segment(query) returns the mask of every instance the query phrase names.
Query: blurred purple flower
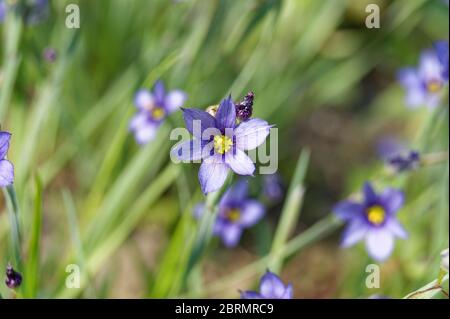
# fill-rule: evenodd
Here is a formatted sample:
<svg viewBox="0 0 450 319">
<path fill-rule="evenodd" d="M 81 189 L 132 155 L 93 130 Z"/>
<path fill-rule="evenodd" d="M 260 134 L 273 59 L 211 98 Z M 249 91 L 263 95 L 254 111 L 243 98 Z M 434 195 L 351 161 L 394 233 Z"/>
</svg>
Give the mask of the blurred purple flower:
<svg viewBox="0 0 450 319">
<path fill-rule="evenodd" d="M 410 151 L 405 154 L 406 153 L 401 153 L 388 158 L 387 163 L 387 164 L 397 172 L 402 172 L 415 169 L 419 166 L 420 162 L 420 156 L 419 152 L 415 151 Z"/>
<path fill-rule="evenodd" d="M 403 142 L 396 138 L 391 136 L 384 136 L 377 140 L 376 147 L 377 155 L 384 161 L 388 160 L 392 157 L 404 152 L 407 151 L 407 148 Z"/>
<path fill-rule="evenodd" d="M 47 18 L 49 13 L 49 0 L 28 0 L 21 2 L 12 2 L 8 7 L 7 1 L 3 0 L 0 0 L 0 23 L 4 20 L 8 12 L 17 9 L 23 14 L 24 22 L 30 25 L 36 24 Z"/>
<path fill-rule="evenodd" d="M 7 6 L 5 1 L 4 0 L 0 0 L 0 24 L 5 19 L 7 11 Z"/>
<path fill-rule="evenodd" d="M 149 142 L 155 138 L 157 131 L 161 124 L 168 115 L 182 106 L 187 98 L 187 96 L 182 90 L 174 90 L 167 93 L 161 80 L 155 83 L 152 93 L 146 89 L 142 89 L 137 92 L 134 99 L 134 103 L 138 110 L 138 112 L 130 122 L 130 129 L 134 134 L 137 141 L 141 145 Z"/>
<path fill-rule="evenodd" d="M 25 22 L 30 25 L 38 24 L 39 23 L 48 17 L 49 11 L 49 4 L 48 0 L 27 0 L 25 3 Z"/>
<path fill-rule="evenodd" d="M 436 51 L 434 50 L 426 50 L 421 56 L 418 68 L 403 68 L 398 74 L 398 79 L 406 91 L 406 102 L 409 107 L 417 107 L 421 105 L 425 105 L 432 108 L 437 106 L 441 100 L 443 88 L 447 80 L 447 79 L 443 77 L 444 67 L 440 60 Z"/>
<path fill-rule="evenodd" d="M 11 290 L 20 286 L 22 281 L 22 277 L 20 273 L 16 272 L 10 264 L 9 263 L 6 269 L 6 276 L 5 283 Z"/>
<path fill-rule="evenodd" d="M 377 150 L 378 154 L 386 164 L 396 172 L 402 172 L 415 169 L 419 166 L 420 162 L 420 152 L 413 150 L 408 150 L 404 144 L 398 140 L 392 137 L 382 137 L 378 142 L 377 146 Z"/>
<path fill-rule="evenodd" d="M 221 199 L 218 206 L 218 215 L 213 228 L 213 234 L 221 238 L 225 246 L 230 247 L 235 247 L 238 243 L 244 229 L 254 225 L 265 215 L 265 207 L 259 201 L 248 198 L 248 183 L 242 180 L 238 182 L 225 193 Z M 199 219 L 204 210 L 204 204 L 200 204 L 195 208 L 194 215 Z"/>
<path fill-rule="evenodd" d="M 370 183 L 366 183 L 363 188 L 364 199 L 361 203 L 347 200 L 341 202 L 336 205 L 333 210 L 338 217 L 347 222 L 347 227 L 343 234 L 342 247 L 350 247 L 365 238 L 366 247 L 370 256 L 378 261 L 384 261 L 390 256 L 393 250 L 395 237 L 406 239 L 407 233 L 396 218 L 397 211 L 403 206 L 404 200 L 404 194 L 399 190 L 388 188 L 381 194 L 376 194 Z"/>
<path fill-rule="evenodd" d="M 449 76 L 449 42 L 447 41 L 441 40 L 443 41 L 438 41 L 434 43 L 434 48 L 436 52 L 438 58 L 442 66 L 442 75 L 448 82 Z"/>
<path fill-rule="evenodd" d="M 46 48 L 45 48 L 42 54 L 44 60 L 48 62 L 48 63 L 52 63 L 56 61 L 57 57 L 57 53 L 55 49 L 50 47 Z"/>
<path fill-rule="evenodd" d="M 0 187 L 4 187 L 8 186 L 12 184 L 14 179 L 14 169 L 12 163 L 7 160 L 6 157 L 9 147 L 11 137 L 11 133 L 1 131 L 0 134 Z"/>
<path fill-rule="evenodd" d="M 219 190 L 224 183 L 230 169 L 240 175 L 253 175 L 255 168 L 254 164 L 244 151 L 255 149 L 263 143 L 268 135 L 271 127 L 267 122 L 260 119 L 253 119 L 243 122 L 236 126 L 236 114 L 235 105 L 230 97 L 221 101 L 215 117 L 204 111 L 197 109 L 182 109 L 186 126 L 189 131 L 194 137 L 194 139 L 177 144 L 172 150 L 172 154 L 182 161 L 188 161 L 203 160 L 199 170 L 199 179 L 202 190 L 204 194 Z"/>
<path fill-rule="evenodd" d="M 275 173 L 276 174 L 264 175 L 263 180 L 263 192 L 265 196 L 266 197 L 271 201 L 277 201 L 281 199 L 283 195 L 283 188 L 280 176 L 279 175 Z"/>
<path fill-rule="evenodd" d="M 263 276 L 260 281 L 259 292 L 251 291 L 247 291 L 241 292 L 241 299 L 293 299 L 293 288 L 291 284 L 285 285 L 277 275 L 269 271 L 267 271 Z"/>
</svg>

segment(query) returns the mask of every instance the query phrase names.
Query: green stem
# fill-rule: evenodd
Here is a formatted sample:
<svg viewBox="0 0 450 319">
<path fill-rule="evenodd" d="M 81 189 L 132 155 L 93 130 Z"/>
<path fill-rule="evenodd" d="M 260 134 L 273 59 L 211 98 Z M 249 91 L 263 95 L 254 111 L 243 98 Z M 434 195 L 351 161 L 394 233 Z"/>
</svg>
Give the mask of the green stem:
<svg viewBox="0 0 450 319">
<path fill-rule="evenodd" d="M 11 230 L 11 243 L 14 259 L 15 267 L 20 271 L 22 271 L 21 242 L 20 226 L 19 217 L 19 211 L 16 194 L 14 187 L 11 185 L 2 190 L 6 199 L 8 214 Z"/>
<path fill-rule="evenodd" d="M 221 189 L 215 192 L 208 194 L 206 199 L 205 208 L 203 213 L 200 219 L 196 236 L 194 240 L 194 244 L 187 264 L 184 281 L 186 281 L 190 273 L 202 256 L 211 239 L 212 235 L 212 229 L 217 216 L 217 211 L 216 207 L 218 203 L 222 196 L 231 184 L 234 175 L 230 174 Z"/>
</svg>

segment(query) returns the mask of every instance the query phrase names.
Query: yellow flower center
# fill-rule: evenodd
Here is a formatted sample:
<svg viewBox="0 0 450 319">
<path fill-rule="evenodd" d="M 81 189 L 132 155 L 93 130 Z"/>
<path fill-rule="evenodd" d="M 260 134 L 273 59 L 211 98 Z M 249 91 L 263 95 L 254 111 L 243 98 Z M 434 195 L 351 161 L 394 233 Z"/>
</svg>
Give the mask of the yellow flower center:
<svg viewBox="0 0 450 319">
<path fill-rule="evenodd" d="M 214 137 L 214 148 L 217 153 L 222 154 L 223 154 L 229 151 L 233 145 L 232 139 L 230 137 L 223 135 L 217 135 L 215 136 Z"/>
<path fill-rule="evenodd" d="M 166 114 L 164 109 L 160 107 L 154 107 L 151 111 L 151 112 L 153 119 L 157 120 L 161 120 L 165 115 Z"/>
<path fill-rule="evenodd" d="M 232 221 L 230 222 L 235 222 L 239 220 L 241 215 L 239 210 L 237 209 L 230 209 L 229 211 L 228 209 L 227 216 L 226 214 L 228 220 Z"/>
<path fill-rule="evenodd" d="M 370 222 L 375 225 L 379 225 L 384 222 L 386 213 L 385 212 L 384 208 L 383 208 L 380 206 L 373 206 L 369 208 L 367 212 L 367 217 L 369 221 Z"/>
<path fill-rule="evenodd" d="M 442 85 L 440 81 L 432 80 L 427 83 L 427 90 L 431 93 L 436 93 L 440 91 L 442 87 Z"/>
</svg>

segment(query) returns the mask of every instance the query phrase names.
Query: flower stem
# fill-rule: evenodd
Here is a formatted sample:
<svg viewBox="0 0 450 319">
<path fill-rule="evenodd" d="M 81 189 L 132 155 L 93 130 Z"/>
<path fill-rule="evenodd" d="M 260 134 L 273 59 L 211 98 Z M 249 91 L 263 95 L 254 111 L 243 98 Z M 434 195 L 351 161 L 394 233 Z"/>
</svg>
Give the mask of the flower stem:
<svg viewBox="0 0 450 319">
<path fill-rule="evenodd" d="M 212 229 L 217 216 L 217 211 L 216 207 L 218 203 L 222 196 L 231 184 L 233 178 L 233 174 L 229 174 L 226 181 L 219 191 L 207 194 L 205 209 L 201 217 L 198 225 L 197 232 L 195 237 L 193 246 L 187 265 L 185 273 L 185 279 L 186 281 L 190 273 L 202 256 L 211 239 L 212 235 Z"/>
<path fill-rule="evenodd" d="M 20 271 L 22 271 L 21 242 L 21 237 L 19 223 L 19 211 L 16 194 L 14 186 L 9 186 L 3 189 L 4 195 L 6 199 L 8 213 L 8 217 L 10 222 L 11 232 L 11 245 L 14 257 L 15 267 Z"/>
</svg>

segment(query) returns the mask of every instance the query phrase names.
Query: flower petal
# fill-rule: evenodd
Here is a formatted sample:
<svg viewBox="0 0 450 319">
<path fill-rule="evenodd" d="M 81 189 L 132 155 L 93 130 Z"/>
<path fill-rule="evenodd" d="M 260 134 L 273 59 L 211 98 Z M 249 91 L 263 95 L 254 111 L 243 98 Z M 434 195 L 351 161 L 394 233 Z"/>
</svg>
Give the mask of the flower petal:
<svg viewBox="0 0 450 319">
<path fill-rule="evenodd" d="M 9 147 L 11 136 L 11 134 L 7 132 L 1 131 L 0 134 L 0 160 L 4 159 L 6 157 Z"/>
<path fill-rule="evenodd" d="M 250 227 L 257 223 L 264 215 L 265 213 L 265 207 L 259 201 L 255 200 L 249 200 L 245 201 L 241 208 L 241 215 L 238 223 L 242 226 L 246 227 Z"/>
<path fill-rule="evenodd" d="M 133 131 L 145 126 L 148 122 L 149 121 L 148 118 L 147 114 L 144 112 L 139 112 L 130 120 L 129 129 Z"/>
<path fill-rule="evenodd" d="M 441 40 L 443 41 L 438 41 L 433 44 L 435 45 L 433 45 L 437 55 L 442 67 L 442 75 L 447 81 L 449 78 L 449 41 L 445 41 Z"/>
<path fill-rule="evenodd" d="M 269 125 L 266 121 L 259 119 L 255 118 L 241 123 L 235 130 L 236 144 L 237 148 L 244 150 L 250 150 L 254 149 L 263 144 L 270 132 L 271 125 Z"/>
<path fill-rule="evenodd" d="M 205 159 L 201 165 L 199 171 L 199 179 L 202 191 L 205 194 L 216 191 L 220 189 L 224 183 L 227 177 L 229 169 L 227 165 L 223 163 L 220 156 L 212 156 L 212 157 Z"/>
<path fill-rule="evenodd" d="M 216 114 L 217 124 L 219 128 L 219 129 L 223 130 L 227 128 L 229 128 L 234 129 L 236 122 L 236 113 L 235 106 L 230 95 L 229 97 L 222 100 L 219 106 Z"/>
<path fill-rule="evenodd" d="M 399 72 L 397 77 L 399 81 L 406 90 L 406 104 L 411 107 L 416 107 L 424 104 L 426 97 L 427 93 L 422 83 L 422 81 L 419 77 L 418 73 L 415 69 L 411 68 L 404 68 Z"/>
<path fill-rule="evenodd" d="M 154 139 L 158 130 L 159 126 L 159 124 L 153 122 L 147 121 L 144 125 L 140 125 L 140 126 L 134 129 L 134 132 L 136 140 L 140 145 L 146 144 Z"/>
<path fill-rule="evenodd" d="M 375 191 L 372 186 L 369 182 L 366 182 L 363 187 L 363 192 L 365 205 L 366 207 L 371 206 L 377 204 L 378 198 L 377 193 L 376 195 Z"/>
<path fill-rule="evenodd" d="M 184 120 L 187 128 L 189 132 L 199 139 L 202 139 L 202 135 L 205 130 L 216 127 L 216 122 L 215 118 L 208 113 L 198 109 L 190 109 L 182 108 Z"/>
<path fill-rule="evenodd" d="M 247 154 L 239 149 L 237 149 L 233 152 L 226 153 L 225 157 L 225 161 L 234 172 L 240 175 L 253 175 L 253 174 L 255 170 L 255 166 L 251 159 L 247 156 Z"/>
<path fill-rule="evenodd" d="M 12 164 L 12 163 L 7 160 L 0 160 L 0 187 L 5 187 L 10 185 L 13 184 L 14 178 L 14 168 Z"/>
<path fill-rule="evenodd" d="M 241 292 L 241 299 L 263 299 L 263 297 L 258 293 L 254 291 L 243 291 L 245 292 Z"/>
<path fill-rule="evenodd" d="M 364 221 L 361 217 L 353 220 L 349 222 L 349 223 L 343 234 L 343 235 L 341 243 L 341 247 L 346 248 L 352 246 L 364 238 L 368 231 L 369 230 L 369 226 Z"/>
<path fill-rule="evenodd" d="M 292 299 L 293 297 L 293 288 L 292 284 L 289 284 L 286 289 L 284 294 L 281 299 Z"/>
<path fill-rule="evenodd" d="M 403 206 L 404 202 L 404 193 L 401 191 L 396 189 L 390 188 L 386 188 L 383 192 L 379 197 L 380 202 L 388 214 L 394 214 Z"/>
<path fill-rule="evenodd" d="M 363 214 L 364 210 L 364 206 L 362 204 L 351 201 L 345 200 L 338 203 L 334 206 L 333 211 L 337 216 L 343 220 L 348 220 L 359 217 Z"/>
<path fill-rule="evenodd" d="M 221 233 L 221 237 L 223 242 L 226 247 L 234 247 L 237 245 L 242 234 L 242 230 L 238 225 L 234 224 L 228 224 L 222 228 Z"/>
<path fill-rule="evenodd" d="M 155 102 L 158 106 L 163 106 L 165 101 L 165 88 L 163 82 L 160 80 L 156 82 L 153 88 L 153 91 Z"/>
<path fill-rule="evenodd" d="M 171 150 L 171 154 L 177 158 L 181 161 L 189 162 L 192 161 L 196 161 L 210 155 L 208 154 L 202 154 L 203 150 L 204 150 L 201 141 L 197 139 L 193 139 L 195 140 L 190 140 L 181 142 L 175 145 Z"/>
<path fill-rule="evenodd" d="M 165 98 L 165 102 L 164 104 L 166 109 L 168 113 L 171 113 L 182 107 L 187 98 L 187 94 L 184 91 L 180 90 L 172 90 Z"/>
<path fill-rule="evenodd" d="M 366 245 L 369 255 L 374 259 L 381 262 L 387 259 L 391 254 L 393 250 L 394 246 L 394 237 L 392 233 L 387 229 L 381 228 L 379 229 L 372 229 L 367 233 L 366 240 Z"/>
<path fill-rule="evenodd" d="M 404 239 L 408 238 L 408 234 L 407 232 L 396 218 L 392 217 L 386 221 L 385 227 L 395 236 L 399 238 Z"/>
<path fill-rule="evenodd" d="M 419 77 L 425 82 L 431 81 L 442 80 L 442 67 L 440 62 L 437 56 L 434 51 L 429 50 L 422 53 L 420 59 L 418 73 L 419 71 Z"/>
<path fill-rule="evenodd" d="M 262 278 L 261 277 L 260 287 L 260 291 L 261 295 L 265 298 L 272 299 L 280 299 L 284 295 L 286 290 L 285 286 L 279 277 L 273 273 L 269 272 L 268 270 Z"/>
<path fill-rule="evenodd" d="M 155 103 L 154 97 L 152 93 L 145 89 L 140 89 L 135 95 L 134 99 L 134 103 L 138 110 L 145 111 L 151 109 Z"/>
<path fill-rule="evenodd" d="M 230 188 L 228 189 L 222 197 L 219 203 L 219 206 L 222 207 L 230 205 L 230 204 L 235 205 L 240 203 L 245 199 L 247 198 L 248 190 L 248 183 L 246 180 L 242 179 L 237 182 Z"/>
</svg>

